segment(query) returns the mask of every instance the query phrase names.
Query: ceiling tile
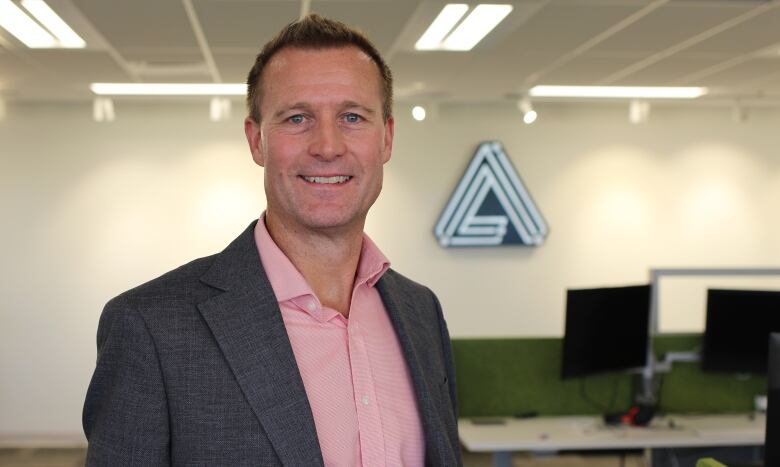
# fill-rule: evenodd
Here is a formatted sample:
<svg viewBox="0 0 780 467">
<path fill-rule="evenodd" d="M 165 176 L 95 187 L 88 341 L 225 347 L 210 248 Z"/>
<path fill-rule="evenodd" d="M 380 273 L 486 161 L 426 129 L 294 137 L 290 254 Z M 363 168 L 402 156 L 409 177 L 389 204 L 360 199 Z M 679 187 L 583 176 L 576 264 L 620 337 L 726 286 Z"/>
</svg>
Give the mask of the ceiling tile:
<svg viewBox="0 0 780 467">
<path fill-rule="evenodd" d="M 748 61 L 710 76 L 701 78 L 701 84 L 708 86 L 740 86 L 741 84 L 756 81 L 762 82 L 764 77 L 774 75 L 780 74 L 780 57 L 777 59 L 756 59 Z"/>
<path fill-rule="evenodd" d="M 327 17 L 339 20 L 366 33 L 380 51 L 387 53 L 415 10 L 419 2 L 407 0 L 376 0 L 372 1 L 336 0 L 313 0 L 311 7 L 312 11 Z"/>
<path fill-rule="evenodd" d="M 710 4 L 702 1 L 702 5 L 682 4 L 671 3 L 650 13 L 625 29 L 617 33 L 598 45 L 593 49 L 599 51 L 634 51 L 649 54 L 666 49 L 747 11 L 751 8 L 738 1 L 730 5 L 718 4 Z"/>
<path fill-rule="evenodd" d="M 41 64 L 50 74 L 49 79 L 53 78 L 54 84 L 60 81 L 81 80 L 89 82 L 102 81 L 123 81 L 129 78 L 126 74 L 107 53 L 76 50 L 35 50 L 29 54 L 32 59 Z"/>
<path fill-rule="evenodd" d="M 269 40 L 286 24 L 297 19 L 300 12 L 300 4 L 296 1 L 253 1 L 195 0 L 194 4 L 210 47 L 251 47 L 258 51 Z"/>
<path fill-rule="evenodd" d="M 522 89 L 525 78 L 541 66 L 555 60 L 554 55 L 528 51 L 520 51 L 510 60 L 499 54 L 478 54 L 471 56 L 467 54 L 444 52 L 412 53 L 398 53 L 390 63 L 401 98 L 405 94 L 416 96 L 436 96 L 448 100 L 475 100 L 477 95 L 488 100 L 501 99 L 506 93 L 519 93 Z"/>
<path fill-rule="evenodd" d="M 244 54 L 215 54 L 214 58 L 222 76 L 223 81 L 228 82 L 245 82 L 248 74 L 254 62 L 255 54 L 246 53 Z"/>
<path fill-rule="evenodd" d="M 722 62 L 728 58 L 723 55 L 690 55 L 674 55 L 653 64 L 633 74 L 619 80 L 610 84 L 619 85 L 672 85 L 677 84 L 676 81 L 686 76 Z M 693 83 L 684 83 L 687 85 L 696 85 L 700 83 L 695 82 Z"/>
<path fill-rule="evenodd" d="M 756 51 L 774 44 L 780 44 L 780 9 L 772 9 L 759 16 L 744 22 L 688 49 L 691 52 L 712 52 L 736 54 L 742 54 Z"/>
<path fill-rule="evenodd" d="M 565 52 L 570 51 L 604 30 L 622 20 L 639 9 L 640 5 L 601 5 L 565 4 L 563 5 L 549 5 L 543 8 L 533 16 L 521 27 L 516 30 L 499 49 L 504 51 L 513 50 L 527 50 Z"/>
<path fill-rule="evenodd" d="M 142 0 L 122 1 L 92 0 L 71 0 L 83 14 L 107 40 L 113 47 L 145 46 L 149 47 L 198 46 L 181 1 Z"/>
<path fill-rule="evenodd" d="M 567 62 L 559 68 L 553 70 L 545 74 L 541 80 L 544 84 L 577 85 L 587 84 L 597 82 L 604 77 L 625 67 L 635 62 L 636 58 L 632 55 L 614 56 L 615 55 L 601 56 L 597 54 L 588 54 L 583 56 L 577 57 Z"/>
</svg>

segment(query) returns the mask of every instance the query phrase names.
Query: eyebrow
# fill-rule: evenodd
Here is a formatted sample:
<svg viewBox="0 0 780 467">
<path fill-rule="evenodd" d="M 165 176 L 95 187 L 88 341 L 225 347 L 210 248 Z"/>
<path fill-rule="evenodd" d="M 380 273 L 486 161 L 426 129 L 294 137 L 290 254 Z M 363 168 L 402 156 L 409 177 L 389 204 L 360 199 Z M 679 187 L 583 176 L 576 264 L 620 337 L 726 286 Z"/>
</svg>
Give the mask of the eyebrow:
<svg viewBox="0 0 780 467">
<path fill-rule="evenodd" d="M 297 102 L 280 110 L 273 115 L 277 118 L 287 113 L 294 110 L 311 110 L 312 106 L 305 102 Z M 370 108 L 358 103 L 354 101 L 348 100 L 340 103 L 340 107 L 347 109 L 353 108 L 357 108 L 363 111 L 368 114 L 373 115 L 377 114 L 376 110 Z"/>
<path fill-rule="evenodd" d="M 376 112 L 375 110 L 367 107 L 356 102 L 352 101 L 344 101 L 341 105 L 345 108 L 358 108 L 369 114 L 373 115 L 377 113 Z"/>
</svg>

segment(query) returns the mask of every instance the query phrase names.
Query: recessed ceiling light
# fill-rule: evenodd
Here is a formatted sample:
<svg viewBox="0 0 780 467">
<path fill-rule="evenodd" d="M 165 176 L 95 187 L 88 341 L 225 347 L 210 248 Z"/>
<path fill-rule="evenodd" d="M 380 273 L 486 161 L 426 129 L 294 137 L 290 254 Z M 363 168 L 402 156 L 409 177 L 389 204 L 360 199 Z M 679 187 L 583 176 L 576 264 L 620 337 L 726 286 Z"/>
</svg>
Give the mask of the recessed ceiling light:
<svg viewBox="0 0 780 467">
<path fill-rule="evenodd" d="M 0 25 L 29 48 L 48 48 L 55 47 L 57 42 L 53 36 L 42 27 L 34 21 L 15 4 L 9 0 L 0 0 Z"/>
<path fill-rule="evenodd" d="M 85 41 L 58 15 L 42 0 L 22 0 L 22 6 L 26 9 L 57 38 L 58 46 L 65 48 L 84 48 L 86 45 Z"/>
<path fill-rule="evenodd" d="M 416 50 L 435 50 L 466 51 L 470 50 L 498 25 L 513 9 L 513 5 L 497 4 L 481 4 L 476 6 L 466 18 L 455 27 L 470 7 L 466 4 L 447 4 L 428 28 L 415 45 Z"/>
<path fill-rule="evenodd" d="M 664 99 L 691 99 L 699 97 L 707 93 L 707 88 L 701 87 L 634 87 L 612 86 L 562 86 L 540 85 L 529 89 L 529 95 L 536 97 L 560 97 L 583 98 L 624 98 L 651 99 L 655 98 Z"/>
<path fill-rule="evenodd" d="M 441 48 L 441 43 L 446 36 L 463 16 L 468 9 L 468 4 L 447 4 L 442 10 L 415 45 L 416 50 L 436 50 Z"/>
<path fill-rule="evenodd" d="M 504 19 L 513 9 L 512 5 L 503 5 L 481 4 L 476 7 L 450 35 L 444 40 L 443 47 L 448 50 L 469 51 L 478 43 Z"/>
<path fill-rule="evenodd" d="M 246 95 L 247 89 L 246 84 L 240 83 L 93 83 L 89 86 L 93 93 L 100 95 L 143 95 L 150 96 L 154 95 L 161 96 L 188 96 L 205 95 L 216 96 L 239 95 Z"/>
</svg>

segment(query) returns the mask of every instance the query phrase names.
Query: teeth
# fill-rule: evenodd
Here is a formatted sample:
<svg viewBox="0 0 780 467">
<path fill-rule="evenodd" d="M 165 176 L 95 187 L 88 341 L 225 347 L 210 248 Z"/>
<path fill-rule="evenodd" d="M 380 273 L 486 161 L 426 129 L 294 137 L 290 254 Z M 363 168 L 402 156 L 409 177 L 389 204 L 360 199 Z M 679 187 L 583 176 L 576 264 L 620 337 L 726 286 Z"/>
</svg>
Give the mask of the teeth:
<svg viewBox="0 0 780 467">
<path fill-rule="evenodd" d="M 307 181 L 312 183 L 325 184 L 335 184 L 344 183 L 352 178 L 349 176 L 341 176 L 323 177 L 319 177 L 315 176 L 313 177 L 307 176 L 302 177 Z"/>
</svg>

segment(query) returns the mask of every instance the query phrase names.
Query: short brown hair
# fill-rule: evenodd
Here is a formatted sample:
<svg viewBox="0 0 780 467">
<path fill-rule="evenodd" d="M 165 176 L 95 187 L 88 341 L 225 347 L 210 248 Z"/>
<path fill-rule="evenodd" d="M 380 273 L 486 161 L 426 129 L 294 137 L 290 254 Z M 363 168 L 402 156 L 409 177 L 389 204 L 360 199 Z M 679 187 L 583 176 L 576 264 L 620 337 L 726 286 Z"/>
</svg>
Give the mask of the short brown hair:
<svg viewBox="0 0 780 467">
<path fill-rule="evenodd" d="M 288 24 L 274 38 L 264 45 L 247 77 L 247 105 L 250 117 L 258 123 L 260 119 L 260 102 L 262 86 L 262 74 L 265 67 L 276 53 L 287 47 L 293 47 L 305 49 L 322 49 L 355 46 L 368 55 L 377 66 L 382 80 L 383 117 L 386 122 L 392 115 L 393 93 L 391 71 L 372 42 L 361 32 L 338 21 L 325 18 L 316 14 L 309 14 L 303 18 Z"/>
</svg>

